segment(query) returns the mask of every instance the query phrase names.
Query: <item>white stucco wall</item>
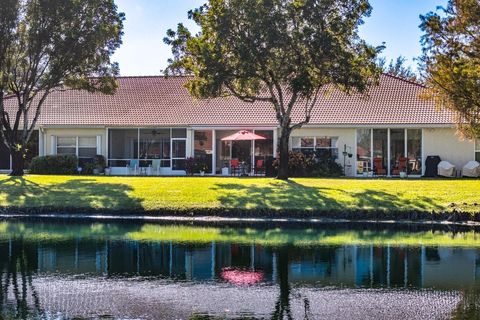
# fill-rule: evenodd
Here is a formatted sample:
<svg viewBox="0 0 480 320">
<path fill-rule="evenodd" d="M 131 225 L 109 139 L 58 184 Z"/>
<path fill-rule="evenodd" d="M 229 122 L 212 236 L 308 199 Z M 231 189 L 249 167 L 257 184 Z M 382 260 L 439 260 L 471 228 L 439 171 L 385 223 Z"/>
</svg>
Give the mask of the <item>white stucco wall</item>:
<svg viewBox="0 0 480 320">
<path fill-rule="evenodd" d="M 432 155 L 436 155 L 440 156 L 442 160 L 448 161 L 456 166 L 457 170 L 461 170 L 464 165 L 469 161 L 474 160 L 474 142 L 470 140 L 464 140 L 456 134 L 456 129 L 452 128 L 436 128 L 434 129 L 423 129 L 423 139 L 424 157 Z"/>
<path fill-rule="evenodd" d="M 46 128 L 48 129 L 44 129 L 44 139 L 43 143 L 44 147 L 44 155 L 52 155 L 52 136 L 61 137 L 86 137 L 101 136 L 101 154 L 107 157 L 106 140 L 106 130 L 103 128 L 92 128 L 88 129 L 84 128 L 70 128 L 66 129 L 62 128 L 56 129 Z"/>
<path fill-rule="evenodd" d="M 350 128 L 302 128 L 293 131 L 290 137 L 322 137 L 326 136 L 333 137 L 338 137 L 339 158 L 337 162 L 343 166 L 344 162 L 344 158 L 342 153 L 346 144 L 347 147 L 347 151 L 353 154 L 353 158 L 346 158 L 346 176 L 354 176 L 355 156 L 355 135 L 356 129 Z M 290 148 L 292 147 L 292 143 L 290 140 Z"/>
</svg>

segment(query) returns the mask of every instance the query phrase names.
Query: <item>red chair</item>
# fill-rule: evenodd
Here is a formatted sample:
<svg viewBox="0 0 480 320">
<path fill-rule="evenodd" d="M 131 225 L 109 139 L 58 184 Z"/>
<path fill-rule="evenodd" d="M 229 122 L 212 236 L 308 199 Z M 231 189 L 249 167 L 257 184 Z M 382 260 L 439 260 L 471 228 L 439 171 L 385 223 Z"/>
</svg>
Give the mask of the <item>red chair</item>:
<svg viewBox="0 0 480 320">
<path fill-rule="evenodd" d="M 240 164 L 238 159 L 232 159 L 230 162 L 230 164 L 231 174 L 235 176 L 235 174 L 238 170 L 239 171 Z"/>
<path fill-rule="evenodd" d="M 399 157 L 398 160 L 398 164 L 393 170 L 392 174 L 395 175 L 399 175 L 401 171 L 402 172 L 406 172 L 408 160 L 408 158 L 404 157 Z"/>
<path fill-rule="evenodd" d="M 255 175 L 261 173 L 265 174 L 265 164 L 263 159 L 258 159 L 256 163 L 255 170 Z"/>
<path fill-rule="evenodd" d="M 386 169 L 383 166 L 383 159 L 379 157 L 373 159 L 374 165 L 374 171 L 376 175 L 386 175 L 387 173 Z"/>
</svg>

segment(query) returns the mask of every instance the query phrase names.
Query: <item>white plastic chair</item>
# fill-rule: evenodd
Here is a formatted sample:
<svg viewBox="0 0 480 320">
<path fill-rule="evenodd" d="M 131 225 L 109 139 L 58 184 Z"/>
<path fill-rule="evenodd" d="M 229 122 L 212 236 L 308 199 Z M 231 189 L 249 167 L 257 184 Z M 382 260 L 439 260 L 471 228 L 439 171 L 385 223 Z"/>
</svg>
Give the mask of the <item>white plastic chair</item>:
<svg viewBox="0 0 480 320">
<path fill-rule="evenodd" d="M 469 177 L 479 177 L 480 175 L 480 163 L 476 161 L 469 161 L 462 169 L 462 176 Z"/>
<path fill-rule="evenodd" d="M 448 177 L 455 177 L 456 171 L 456 169 L 454 165 L 447 161 L 442 161 L 438 164 L 437 169 L 438 172 L 437 172 L 439 176 Z"/>
</svg>

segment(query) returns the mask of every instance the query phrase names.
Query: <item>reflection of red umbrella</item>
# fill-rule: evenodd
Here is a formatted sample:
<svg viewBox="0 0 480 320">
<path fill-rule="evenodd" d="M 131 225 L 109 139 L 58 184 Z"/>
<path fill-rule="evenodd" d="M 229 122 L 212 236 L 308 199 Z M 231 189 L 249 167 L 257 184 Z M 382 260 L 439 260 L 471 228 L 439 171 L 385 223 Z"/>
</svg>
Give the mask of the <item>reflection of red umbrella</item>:
<svg viewBox="0 0 480 320">
<path fill-rule="evenodd" d="M 264 276 L 262 272 L 242 270 L 230 268 L 224 268 L 221 272 L 221 278 L 231 283 L 238 285 L 249 285 L 257 283 L 263 280 Z"/>
<path fill-rule="evenodd" d="M 231 141 L 250 140 L 265 140 L 266 138 L 264 137 L 245 130 L 241 130 L 229 136 L 225 137 L 220 140 L 225 141 Z"/>
</svg>

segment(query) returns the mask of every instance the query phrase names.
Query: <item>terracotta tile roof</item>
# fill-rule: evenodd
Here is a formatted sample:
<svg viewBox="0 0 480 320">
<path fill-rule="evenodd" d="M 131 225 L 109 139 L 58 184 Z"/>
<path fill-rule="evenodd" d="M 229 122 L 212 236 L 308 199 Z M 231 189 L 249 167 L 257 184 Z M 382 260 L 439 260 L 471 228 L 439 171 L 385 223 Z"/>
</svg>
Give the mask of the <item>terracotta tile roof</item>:
<svg viewBox="0 0 480 320">
<path fill-rule="evenodd" d="M 272 106 L 266 102 L 247 103 L 233 97 L 202 100 L 193 99 L 184 87 L 186 77 L 174 77 L 166 78 L 158 76 L 155 77 L 119 77 L 119 89 L 114 95 L 92 94 L 84 91 L 70 90 L 53 92 L 46 101 L 38 125 L 97 126 L 140 126 L 235 125 L 273 125 L 277 124 Z M 347 95 L 337 90 L 333 90 L 326 96 L 320 97 L 312 113 L 310 124 L 323 125 L 372 125 L 395 124 L 452 124 L 452 114 L 447 111 L 438 111 L 431 101 L 425 101 L 418 96 L 424 88 L 417 84 L 386 75 L 382 75 L 380 85 L 371 88 L 368 97 L 357 95 Z M 295 113 L 296 121 L 301 120 L 303 116 L 303 106 L 299 106 Z M 6 105 L 15 102 L 12 98 Z"/>
</svg>

